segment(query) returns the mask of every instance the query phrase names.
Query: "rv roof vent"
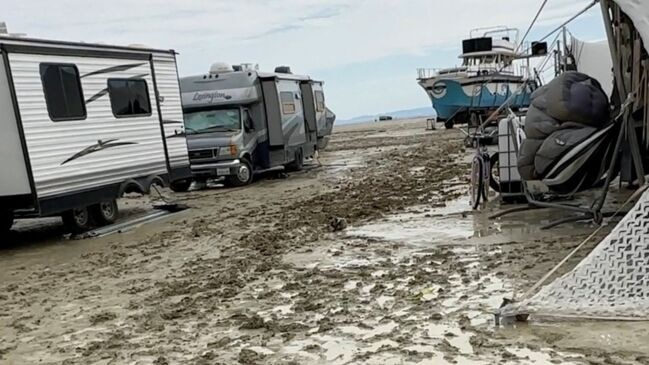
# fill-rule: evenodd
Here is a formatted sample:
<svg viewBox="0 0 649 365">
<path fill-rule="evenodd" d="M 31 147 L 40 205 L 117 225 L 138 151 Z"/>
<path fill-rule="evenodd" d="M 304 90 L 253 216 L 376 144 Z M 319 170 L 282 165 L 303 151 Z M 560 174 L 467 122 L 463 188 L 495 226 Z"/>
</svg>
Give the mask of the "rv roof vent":
<svg viewBox="0 0 649 365">
<path fill-rule="evenodd" d="M 8 30 L 5 22 L 0 22 L 0 34 L 8 34 Z"/>
<path fill-rule="evenodd" d="M 288 74 L 292 74 L 291 70 L 289 66 L 279 66 L 275 68 L 275 72 L 278 73 Z"/>
<path fill-rule="evenodd" d="M 145 49 L 149 48 L 149 47 L 143 44 L 129 44 L 128 47 L 130 48 L 134 48 Z"/>
<path fill-rule="evenodd" d="M 222 62 L 217 62 L 213 64 L 212 64 L 210 68 L 210 74 L 215 74 L 232 72 L 234 71 L 233 67 L 229 64 Z"/>
</svg>

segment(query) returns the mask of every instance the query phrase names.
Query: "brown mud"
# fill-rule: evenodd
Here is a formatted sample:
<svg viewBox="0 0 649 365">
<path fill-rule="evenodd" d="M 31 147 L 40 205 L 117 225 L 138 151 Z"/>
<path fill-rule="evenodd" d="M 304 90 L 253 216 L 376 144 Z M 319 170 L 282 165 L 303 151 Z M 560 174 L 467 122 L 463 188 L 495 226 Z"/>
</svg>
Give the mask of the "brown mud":
<svg viewBox="0 0 649 365">
<path fill-rule="evenodd" d="M 540 226 L 557 217 L 557 212 L 533 211 L 492 221 L 486 217 L 501 208 L 492 203 L 484 212 L 470 212 L 466 196 L 470 152 L 462 148 L 462 134 L 456 131 L 424 131 L 424 121 L 371 124 L 337 128 L 328 150 L 320 156 L 320 166 L 284 178 L 262 179 L 246 189 L 211 188 L 169 197 L 187 203 L 192 209 L 166 221 L 155 222 L 126 233 L 96 239 L 74 240 L 63 236 L 58 220 L 35 224 L 22 221 L 0 254 L 0 363 L 15 364 L 237 364 L 478 364 L 509 363 L 643 364 L 649 361 L 649 326 L 640 323 L 540 322 L 496 328 L 492 314 L 503 298 L 522 293 L 547 272 L 595 228 L 587 224 L 575 224 L 541 232 Z M 128 200 L 131 215 L 146 212 L 139 202 Z M 586 251 L 563 268 L 562 273 L 574 266 Z"/>
</svg>

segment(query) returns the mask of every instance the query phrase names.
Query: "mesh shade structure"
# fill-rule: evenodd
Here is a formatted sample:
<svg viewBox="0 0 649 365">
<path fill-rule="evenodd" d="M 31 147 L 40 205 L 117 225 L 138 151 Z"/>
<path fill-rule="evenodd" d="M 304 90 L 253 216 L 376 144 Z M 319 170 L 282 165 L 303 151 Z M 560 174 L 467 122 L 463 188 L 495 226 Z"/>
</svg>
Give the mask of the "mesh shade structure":
<svg viewBox="0 0 649 365">
<path fill-rule="evenodd" d="M 610 320 L 649 320 L 649 190 L 644 193 L 631 211 L 624 217 L 610 234 L 574 269 L 542 289 L 530 299 L 502 308 L 500 314 L 504 317 L 528 314 L 544 317 L 565 317 Z"/>
</svg>

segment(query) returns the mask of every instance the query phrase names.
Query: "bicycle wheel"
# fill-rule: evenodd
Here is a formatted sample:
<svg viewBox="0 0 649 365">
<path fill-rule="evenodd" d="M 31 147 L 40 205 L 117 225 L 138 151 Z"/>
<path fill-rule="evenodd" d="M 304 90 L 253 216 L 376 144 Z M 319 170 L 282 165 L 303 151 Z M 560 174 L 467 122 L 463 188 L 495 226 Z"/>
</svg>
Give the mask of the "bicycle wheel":
<svg viewBox="0 0 649 365">
<path fill-rule="evenodd" d="M 473 158 L 471 171 L 470 194 L 470 202 L 472 209 L 476 210 L 480 205 L 481 200 L 483 196 L 484 187 L 483 189 L 484 182 L 483 167 L 484 166 L 481 155 L 477 155 Z"/>
<path fill-rule="evenodd" d="M 489 154 L 485 152 L 481 154 L 482 168 L 482 199 L 485 204 L 489 201 L 488 200 L 490 186 L 489 182 L 491 177 L 491 162 Z"/>
</svg>

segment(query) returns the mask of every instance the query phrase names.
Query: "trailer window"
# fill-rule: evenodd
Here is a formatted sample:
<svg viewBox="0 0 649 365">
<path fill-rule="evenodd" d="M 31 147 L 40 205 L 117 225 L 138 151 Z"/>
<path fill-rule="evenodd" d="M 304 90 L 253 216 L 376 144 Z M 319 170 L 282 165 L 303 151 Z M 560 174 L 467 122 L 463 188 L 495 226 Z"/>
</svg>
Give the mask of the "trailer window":
<svg viewBox="0 0 649 365">
<path fill-rule="evenodd" d="M 324 112 L 325 110 L 325 104 L 324 93 L 321 91 L 317 91 L 315 92 L 316 106 L 316 111 L 319 112 Z"/>
<path fill-rule="evenodd" d="M 296 113 L 296 109 L 295 98 L 292 92 L 281 92 L 280 95 L 281 102 L 282 104 L 282 108 L 283 114 L 294 114 Z"/>
<path fill-rule="evenodd" d="M 147 84 L 145 80 L 139 79 L 108 79 L 108 88 L 113 114 L 118 118 L 149 116 L 151 115 L 151 106 Z"/>
<path fill-rule="evenodd" d="M 39 67 L 44 94 L 49 115 L 52 121 L 82 120 L 86 118 L 86 111 L 81 84 L 77 67 L 71 64 L 58 64 L 42 63 Z"/>
</svg>

